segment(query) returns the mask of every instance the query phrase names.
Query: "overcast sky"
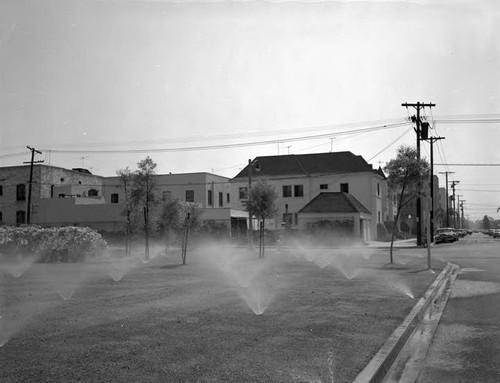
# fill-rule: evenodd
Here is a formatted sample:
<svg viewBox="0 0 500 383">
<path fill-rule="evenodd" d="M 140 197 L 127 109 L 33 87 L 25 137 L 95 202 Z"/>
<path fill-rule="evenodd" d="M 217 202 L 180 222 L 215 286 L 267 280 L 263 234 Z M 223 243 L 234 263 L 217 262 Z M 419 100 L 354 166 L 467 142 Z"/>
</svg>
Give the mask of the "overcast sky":
<svg viewBox="0 0 500 383">
<path fill-rule="evenodd" d="M 434 102 L 437 107 L 423 111 L 428 118 L 437 120 L 434 135 L 447 137 L 435 145 L 435 163 L 500 163 L 500 123 L 438 123 L 444 115 L 463 120 L 465 115 L 500 120 L 500 2 L 488 1 L 260 1 L 74 0 L 0 0 L 0 166 L 16 165 L 29 160 L 28 144 L 44 152 L 36 158 L 58 167 L 87 167 L 95 174 L 109 176 L 125 166 L 135 169 L 137 162 L 149 154 L 158 164 L 159 173 L 208 171 L 233 178 L 249 159 L 259 155 L 294 154 L 350 150 L 378 167 L 391 159 L 400 143 L 416 144 L 412 128 L 403 126 L 347 135 L 338 133 L 401 120 L 416 112 L 401 107 L 402 102 Z M 435 172 L 454 171 L 449 180 L 459 180 L 467 212 L 473 219 L 488 214 L 499 219 L 496 208 L 500 206 L 500 167 L 438 166 Z M 422 144 L 423 156 L 429 156 L 428 143 Z M 191 150 L 184 149 L 208 146 L 218 148 Z M 114 150 L 118 152 L 98 153 L 94 151 Z"/>
</svg>

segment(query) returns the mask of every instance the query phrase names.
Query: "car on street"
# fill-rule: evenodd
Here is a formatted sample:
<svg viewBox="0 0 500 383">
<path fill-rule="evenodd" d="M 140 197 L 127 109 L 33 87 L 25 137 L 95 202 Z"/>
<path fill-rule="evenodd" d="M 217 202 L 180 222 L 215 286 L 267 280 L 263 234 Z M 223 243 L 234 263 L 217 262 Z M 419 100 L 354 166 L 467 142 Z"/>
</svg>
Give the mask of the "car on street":
<svg viewBox="0 0 500 383">
<path fill-rule="evenodd" d="M 451 228 L 441 228 L 436 231 L 436 235 L 434 237 L 435 244 L 444 243 L 449 243 L 453 242 L 458 241 L 459 237 L 459 235 Z"/>
</svg>

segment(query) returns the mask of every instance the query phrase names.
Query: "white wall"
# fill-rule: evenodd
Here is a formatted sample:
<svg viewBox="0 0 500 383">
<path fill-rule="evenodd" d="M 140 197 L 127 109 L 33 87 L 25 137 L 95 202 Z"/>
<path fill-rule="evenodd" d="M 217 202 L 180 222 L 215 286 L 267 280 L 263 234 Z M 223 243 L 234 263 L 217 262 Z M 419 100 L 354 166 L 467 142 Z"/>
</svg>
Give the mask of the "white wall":
<svg viewBox="0 0 500 383">
<path fill-rule="evenodd" d="M 253 175 L 252 180 L 252 184 L 263 178 L 269 185 L 273 186 L 278 196 L 276 203 L 278 209 L 278 213 L 275 228 L 279 227 L 283 214 L 286 210 L 286 205 L 288 205 L 288 213 L 295 214 L 321 192 L 341 192 L 340 185 L 346 182 L 349 186 L 349 192 L 373 214 L 369 224 L 372 239 L 376 237 L 376 229 L 379 212 L 382 223 L 384 215 L 384 206 L 383 201 L 387 194 L 387 181 L 383 180 L 380 176 L 370 172 L 356 173 L 334 175 L 319 175 L 306 177 L 302 176 L 292 177 L 277 177 L 270 179 Z M 239 200 L 239 187 L 248 187 L 248 180 L 239 180 L 233 180 L 230 182 L 232 206 L 238 209 L 244 209 L 243 200 Z M 293 185 L 303 185 L 304 193 L 304 197 L 293 197 Z M 292 197 L 283 197 L 283 185 L 292 185 Z M 327 184 L 329 189 L 320 189 L 321 184 Z M 377 183 L 380 183 L 380 195 L 377 195 Z"/>
</svg>

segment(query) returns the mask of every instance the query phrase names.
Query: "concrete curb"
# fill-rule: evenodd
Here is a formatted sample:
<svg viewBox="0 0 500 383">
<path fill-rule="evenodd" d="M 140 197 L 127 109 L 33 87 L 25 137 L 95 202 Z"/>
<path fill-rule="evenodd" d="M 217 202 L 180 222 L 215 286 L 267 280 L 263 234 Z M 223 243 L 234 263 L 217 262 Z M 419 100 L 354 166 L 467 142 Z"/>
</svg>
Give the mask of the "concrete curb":
<svg viewBox="0 0 500 383">
<path fill-rule="evenodd" d="M 382 381 L 407 340 L 417 326 L 430 303 L 435 299 L 437 294 L 442 291 L 441 287 L 448 280 L 452 273 L 459 266 L 449 263 L 436 278 L 405 319 L 401 325 L 397 327 L 377 353 L 361 372 L 357 376 L 353 383 L 377 383 Z"/>
</svg>

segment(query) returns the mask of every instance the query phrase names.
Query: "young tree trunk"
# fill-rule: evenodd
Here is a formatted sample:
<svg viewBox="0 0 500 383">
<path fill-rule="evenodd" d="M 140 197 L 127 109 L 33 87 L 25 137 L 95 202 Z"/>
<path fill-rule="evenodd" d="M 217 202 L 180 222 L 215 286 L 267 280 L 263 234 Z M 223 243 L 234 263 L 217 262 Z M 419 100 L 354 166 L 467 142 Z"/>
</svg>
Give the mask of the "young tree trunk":
<svg viewBox="0 0 500 383">
<path fill-rule="evenodd" d="M 126 256 L 129 257 L 131 253 L 131 227 L 130 214 L 130 210 L 127 210 L 127 214 L 126 233 L 126 238 L 125 242 L 126 252 Z"/>
<path fill-rule="evenodd" d="M 170 235 L 170 231 L 171 230 L 167 229 L 165 231 L 165 248 L 164 246 L 165 255 L 167 255 L 169 247 Z"/>
<path fill-rule="evenodd" d="M 186 264 L 187 252 L 187 248 L 188 236 L 189 226 L 190 214 L 188 213 L 185 220 L 185 226 L 184 235 L 182 243 L 181 258 L 182 256 L 182 264 L 184 265 Z"/>
<path fill-rule="evenodd" d="M 144 212 L 145 232 L 145 260 L 148 261 L 149 261 L 150 257 L 149 250 L 149 241 L 148 214 L 147 207 L 144 207 Z"/>
<path fill-rule="evenodd" d="M 264 257 L 265 247 L 264 226 L 265 228 L 265 219 L 262 219 L 262 221 L 259 229 L 260 237 L 260 248 L 259 257 L 262 258 Z"/>
</svg>

